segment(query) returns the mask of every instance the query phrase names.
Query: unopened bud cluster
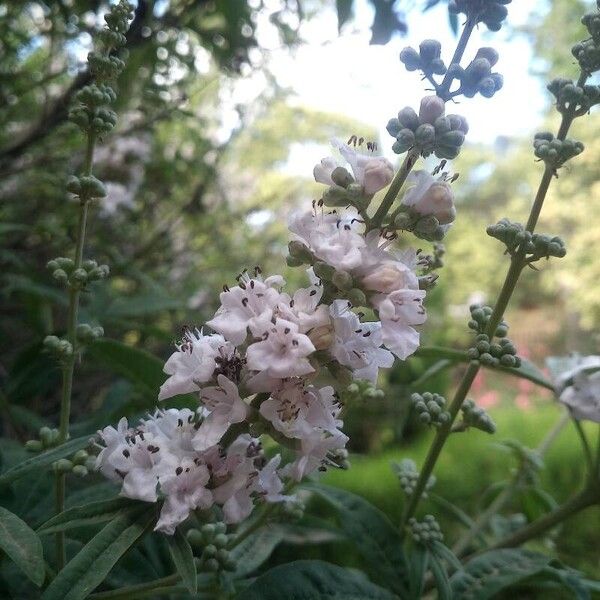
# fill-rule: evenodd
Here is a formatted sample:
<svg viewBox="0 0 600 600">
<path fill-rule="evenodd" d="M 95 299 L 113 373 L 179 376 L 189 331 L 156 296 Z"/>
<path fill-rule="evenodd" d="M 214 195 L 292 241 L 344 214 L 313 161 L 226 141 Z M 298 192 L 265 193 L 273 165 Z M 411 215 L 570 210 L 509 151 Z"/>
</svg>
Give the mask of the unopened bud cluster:
<svg viewBox="0 0 600 600">
<path fill-rule="evenodd" d="M 581 142 L 570 139 L 561 140 L 557 138 L 550 132 L 542 132 L 535 134 L 533 143 L 535 156 L 544 161 L 547 166 L 555 171 L 563 165 L 567 161 L 583 152 L 585 146 Z"/>
<path fill-rule="evenodd" d="M 230 541 L 230 537 L 226 533 L 226 525 L 222 522 L 205 524 L 200 530 L 196 529 L 190 529 L 187 533 L 187 538 L 195 554 L 200 555 L 200 566 L 203 571 L 213 572 L 222 571 L 234 571 L 236 567 L 235 561 L 231 558 L 230 553 L 227 547 Z"/>
<path fill-rule="evenodd" d="M 435 427 L 439 427 L 450 422 L 450 416 L 449 412 L 445 410 L 446 401 L 444 397 L 436 393 L 424 392 L 423 394 L 415 393 L 411 394 L 411 402 L 420 422 Z"/>
<path fill-rule="evenodd" d="M 474 401 L 470 399 L 466 399 L 463 403 L 461 408 L 462 414 L 462 422 L 457 426 L 462 430 L 471 427 L 481 430 L 490 434 L 496 433 L 496 425 L 492 419 L 483 408 L 477 406 Z"/>
<path fill-rule="evenodd" d="M 468 130 L 468 125 L 464 117 L 453 114 L 445 116 L 444 101 L 437 96 L 427 96 L 422 99 L 419 114 L 410 107 L 406 107 L 399 112 L 397 118 L 391 118 L 386 127 L 389 134 L 396 139 L 392 147 L 395 153 L 400 154 L 414 148 L 424 157 L 434 154 L 440 159 L 452 159 L 457 157 Z"/>
<path fill-rule="evenodd" d="M 37 452 L 56 446 L 59 442 L 59 433 L 58 429 L 42 426 L 38 433 L 39 439 L 33 439 L 29 440 L 25 443 L 25 447 L 28 451 Z"/>
<path fill-rule="evenodd" d="M 439 525 L 433 515 L 428 514 L 424 516 L 424 518 L 422 522 L 417 521 L 414 517 L 409 519 L 408 524 L 408 529 L 413 540 L 418 543 L 425 544 L 436 542 L 442 542 L 444 538 Z"/>
<path fill-rule="evenodd" d="M 593 105 L 600 103 L 600 86 L 587 84 L 579 86 L 569 79 L 559 77 L 554 79 L 547 85 L 547 89 L 556 97 L 556 108 L 560 113 L 573 112 L 574 116 L 581 116 L 587 113 Z"/>
<path fill-rule="evenodd" d="M 479 360 L 483 365 L 490 366 L 520 367 L 521 363 L 521 359 L 516 355 L 517 351 L 513 343 L 507 338 L 503 337 L 496 342 L 490 340 L 489 336 L 484 333 L 479 333 L 476 338 L 476 345 L 468 350 L 468 357 L 472 360 Z"/>
<path fill-rule="evenodd" d="M 495 93 L 503 87 L 503 76 L 496 72 L 492 72 L 492 69 L 498 61 L 499 57 L 497 51 L 490 47 L 481 47 L 472 62 L 465 68 L 457 64 L 453 64 L 448 71 L 448 78 L 460 80 L 460 87 L 456 95 L 463 94 L 465 97 L 472 98 L 478 93 L 487 98 L 493 97 Z"/>
<path fill-rule="evenodd" d="M 507 16 L 508 12 L 505 5 L 510 4 L 511 0 L 449 0 L 448 9 L 451 13 L 458 14 L 462 13 L 466 15 L 468 19 L 475 23 L 484 23 L 490 31 L 500 31 L 503 22 Z"/>
<path fill-rule="evenodd" d="M 288 501 L 283 503 L 282 508 L 282 512 L 289 518 L 295 520 L 301 519 L 304 515 L 306 507 L 304 503 L 296 498 L 296 499 Z"/>
<path fill-rule="evenodd" d="M 75 263 L 72 259 L 65 257 L 59 257 L 49 261 L 46 266 L 52 273 L 53 278 L 59 283 L 67 285 L 73 289 L 82 289 L 89 283 L 106 278 L 109 273 L 109 267 L 105 264 L 100 265 L 94 260 L 84 260 L 80 267 L 76 268 Z"/>
<path fill-rule="evenodd" d="M 566 255 L 566 248 L 562 239 L 557 236 L 551 236 L 547 234 L 533 233 L 527 230 L 519 223 L 503 218 L 496 224 L 488 226 L 486 230 L 489 235 L 497 239 L 506 245 L 508 254 L 514 255 L 519 250 L 524 250 L 526 261 L 530 263 L 544 258 L 548 259 L 551 255 L 560 259 Z"/>
<path fill-rule="evenodd" d="M 104 198 L 107 194 L 105 186 L 102 182 L 92 175 L 79 177 L 75 176 L 70 177 L 67 183 L 67 191 L 79 197 L 82 201 L 86 201 L 99 198 Z"/>
<path fill-rule="evenodd" d="M 395 472 L 399 480 L 402 491 L 406 496 L 410 496 L 414 493 L 419 477 L 419 472 L 414 461 L 410 459 L 404 459 L 399 463 L 395 463 L 393 466 Z M 423 498 L 427 498 L 427 491 L 431 489 L 435 484 L 436 478 L 432 474 L 429 478 L 425 487 L 425 490 L 422 495 Z"/>
<path fill-rule="evenodd" d="M 343 403 L 363 401 L 379 400 L 384 398 L 384 392 L 376 387 L 373 383 L 367 380 L 357 380 L 346 387 L 346 388 L 342 393 L 342 399 Z"/>
<path fill-rule="evenodd" d="M 80 450 L 69 459 L 64 458 L 54 462 L 52 467 L 55 472 L 61 474 L 67 474 L 71 473 L 76 476 L 81 477 L 87 476 L 90 470 L 94 470 L 95 457 L 91 457 L 85 450 Z"/>
<path fill-rule="evenodd" d="M 600 14 L 597 12 L 592 12 L 582 16 L 582 22 L 587 29 L 591 37 L 574 45 L 572 49 L 572 54 L 577 60 L 583 73 L 590 75 L 594 72 L 600 69 Z"/>
<path fill-rule="evenodd" d="M 468 327 L 478 333 L 482 334 L 486 331 L 487 325 L 492 314 L 492 308 L 488 306 L 484 306 L 477 304 L 472 304 L 469 308 L 471 314 L 471 318 L 468 324 Z M 502 320 L 493 335 L 502 338 L 506 336 L 508 331 L 508 326 L 506 322 Z"/>
<path fill-rule="evenodd" d="M 400 53 L 400 60 L 408 71 L 414 71 L 419 70 L 428 75 L 444 75 L 447 70 L 446 66 L 441 58 L 441 45 L 438 40 L 428 39 L 420 43 L 418 51 L 411 47 L 404 48 Z"/>
<path fill-rule="evenodd" d="M 116 113 L 107 106 L 116 100 L 116 95 L 109 83 L 117 78 L 125 66 L 124 60 L 115 54 L 113 50 L 124 45 L 126 40 L 125 35 L 129 21 L 133 16 L 133 7 L 129 2 L 122 0 L 105 15 L 106 27 L 99 35 L 103 46 L 88 53 L 89 71 L 95 82 L 82 88 L 75 96 L 76 104 L 70 111 L 69 119 L 86 132 L 100 136 L 107 133 L 113 129 L 117 120 Z"/>
</svg>

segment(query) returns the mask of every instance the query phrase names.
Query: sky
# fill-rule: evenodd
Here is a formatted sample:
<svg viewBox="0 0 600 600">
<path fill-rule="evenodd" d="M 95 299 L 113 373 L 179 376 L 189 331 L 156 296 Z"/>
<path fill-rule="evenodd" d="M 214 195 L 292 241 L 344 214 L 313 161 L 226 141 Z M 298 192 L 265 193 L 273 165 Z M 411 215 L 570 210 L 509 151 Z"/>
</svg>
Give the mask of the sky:
<svg viewBox="0 0 600 600">
<path fill-rule="evenodd" d="M 427 82 L 422 82 L 418 72 L 407 73 L 398 58 L 400 50 L 407 45 L 415 47 L 425 38 L 437 38 L 442 44 L 442 56 L 447 62 L 454 50 L 457 39 L 450 29 L 446 2 L 424 13 L 417 9 L 408 13 L 409 34 L 404 37 L 395 36 L 386 46 L 369 46 L 372 6 L 365 0 L 355 0 L 355 19 L 338 36 L 336 15 L 333 8 L 323 11 L 317 18 L 303 22 L 300 36 L 307 42 L 292 53 L 280 47 L 273 33 L 266 27 L 261 31 L 260 44 L 271 49 L 269 64 L 279 83 L 292 89 L 295 94 L 294 103 L 349 116 L 376 128 L 380 133 L 380 140 L 391 139 L 385 130 L 385 123 L 405 106 L 410 105 L 417 109 L 421 97 L 426 94 Z M 494 46 L 501 56 L 495 70 L 504 75 L 504 88 L 491 99 L 481 98 L 463 99 L 448 111 L 465 115 L 470 125 L 469 142 L 491 143 L 499 136 L 515 136 L 530 133 L 539 121 L 549 98 L 540 81 L 529 74 L 533 58 L 529 42 L 524 36 L 503 31 L 491 34 L 483 25 L 472 37 L 465 55 L 466 60 L 472 58 L 480 46 Z M 545 8 L 544 0 L 517 0 L 509 5 L 509 20 L 514 27 L 525 23 L 534 11 Z M 299 152 L 298 161 L 290 160 L 301 170 L 306 171 Z"/>
</svg>

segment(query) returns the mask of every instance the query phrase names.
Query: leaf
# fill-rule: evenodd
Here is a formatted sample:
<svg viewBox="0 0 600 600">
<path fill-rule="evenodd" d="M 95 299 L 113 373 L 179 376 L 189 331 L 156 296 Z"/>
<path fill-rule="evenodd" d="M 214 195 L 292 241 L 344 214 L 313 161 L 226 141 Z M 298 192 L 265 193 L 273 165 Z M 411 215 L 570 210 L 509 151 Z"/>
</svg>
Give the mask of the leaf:
<svg viewBox="0 0 600 600">
<path fill-rule="evenodd" d="M 119 514 L 122 510 L 140 504 L 127 498 L 118 497 L 107 500 L 99 501 L 71 508 L 54 516 L 43 524 L 37 530 L 38 534 L 45 535 L 59 531 L 63 531 L 91 525 L 95 525 L 112 519 Z"/>
<path fill-rule="evenodd" d="M 415 546 L 410 555 L 411 564 L 411 568 L 409 573 L 410 577 L 410 598 L 421 598 L 424 583 L 424 579 L 429 563 L 429 552 L 425 547 L 419 544 Z"/>
<path fill-rule="evenodd" d="M 397 529 L 384 513 L 359 496 L 343 490 L 321 484 L 310 484 L 304 486 L 319 495 L 335 508 L 339 516 L 339 523 L 342 530 L 355 544 L 363 559 L 368 563 L 377 579 L 389 588 L 398 592 L 401 596 L 406 595 L 406 589 L 408 585 L 408 573 L 407 562 L 402 549 L 402 539 Z"/>
<path fill-rule="evenodd" d="M 352 16 L 352 12 L 353 4 L 354 0 L 336 0 L 336 4 L 338 25 L 338 32 L 340 32 L 343 26 Z"/>
<path fill-rule="evenodd" d="M 89 444 L 90 436 L 83 436 L 68 441 L 59 446 L 38 454 L 18 464 L 4 472 L 0 477 L 0 485 L 4 485 L 16 480 L 33 471 L 44 467 L 61 458 L 67 457 L 79 450 L 84 448 Z"/>
<path fill-rule="evenodd" d="M 278 566 L 259 577 L 242 593 L 245 600 L 397 600 L 396 596 L 389 591 L 372 583 L 361 573 L 317 560 L 301 560 Z"/>
<path fill-rule="evenodd" d="M 250 574 L 258 568 L 268 559 L 275 548 L 282 540 L 284 536 L 284 530 L 277 526 L 271 525 L 267 525 L 251 535 L 244 540 L 231 551 L 230 555 L 236 564 L 236 569 L 233 575 L 236 578 L 241 578 Z"/>
<path fill-rule="evenodd" d="M 117 340 L 104 338 L 96 341 L 88 347 L 88 351 L 95 360 L 113 372 L 134 383 L 148 393 L 157 398 L 159 389 L 165 379 L 163 372 L 163 362 L 155 356 L 143 350 L 125 344 Z"/>
<path fill-rule="evenodd" d="M 547 513 L 557 508 L 558 504 L 552 496 L 540 488 L 531 486 L 522 490 L 520 495 L 523 511 L 527 517 L 528 521 L 533 521 Z"/>
<path fill-rule="evenodd" d="M 427 11 L 438 4 L 440 0 L 428 0 L 426 4 L 423 9 L 423 13 Z"/>
<path fill-rule="evenodd" d="M 458 571 L 462 569 L 462 565 L 460 561 L 450 548 L 449 549 L 446 545 L 439 541 L 434 541 L 431 546 L 433 551 L 439 559 L 443 560 L 455 570 Z"/>
<path fill-rule="evenodd" d="M 430 500 L 441 508 L 453 516 L 469 530 L 477 529 L 475 521 L 460 508 L 444 498 L 433 493 L 429 493 Z M 485 543 L 485 539 L 480 532 L 478 536 L 481 541 Z"/>
<path fill-rule="evenodd" d="M 455 600 L 485 600 L 492 597 L 500 591 L 539 573 L 546 568 L 552 559 L 544 555 L 520 549 L 500 549 L 487 552 L 474 558 L 460 571 L 454 574 L 450 581 Z"/>
<path fill-rule="evenodd" d="M 435 554 L 430 554 L 430 565 L 432 574 L 433 574 L 438 592 L 438 600 L 453 600 L 454 596 L 451 588 L 447 572 L 444 566 Z"/>
<path fill-rule="evenodd" d="M 0 547 L 8 556 L 25 574 L 36 586 L 41 586 L 45 578 L 45 572 L 42 543 L 34 531 L 23 521 L 18 517 L 4 508 L 0 506 Z"/>
<path fill-rule="evenodd" d="M 110 318 L 134 317 L 138 317 L 142 315 L 149 315 L 162 312 L 184 308 L 186 303 L 180 299 L 167 297 L 159 295 L 155 293 L 147 293 L 136 296 L 116 299 L 107 309 L 106 316 Z"/>
<path fill-rule="evenodd" d="M 121 512 L 85 545 L 56 577 L 42 595 L 42 600 L 83 600 L 103 581 L 122 555 L 126 553 L 154 522 L 156 504 L 142 507 L 144 508 L 128 509 Z"/>
<path fill-rule="evenodd" d="M 192 549 L 184 534 L 177 528 L 173 536 L 168 536 L 168 542 L 170 553 L 178 573 L 181 577 L 183 583 L 192 596 L 197 592 L 197 584 L 196 569 Z"/>
<path fill-rule="evenodd" d="M 432 365 L 423 373 L 416 379 L 410 383 L 411 387 L 416 388 L 420 387 L 432 377 L 436 375 L 440 372 L 452 366 L 453 361 L 446 359 L 440 359 Z"/>
</svg>

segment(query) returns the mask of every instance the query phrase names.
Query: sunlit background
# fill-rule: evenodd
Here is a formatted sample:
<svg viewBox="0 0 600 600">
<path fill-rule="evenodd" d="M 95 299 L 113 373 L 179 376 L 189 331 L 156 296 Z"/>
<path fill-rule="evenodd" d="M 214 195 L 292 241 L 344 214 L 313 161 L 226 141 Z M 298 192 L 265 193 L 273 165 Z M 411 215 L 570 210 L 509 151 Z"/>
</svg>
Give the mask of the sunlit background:
<svg viewBox="0 0 600 600">
<path fill-rule="evenodd" d="M 265 272 L 282 272 L 293 285 L 303 282 L 303 274 L 285 267 L 287 214 L 316 198 L 320 188 L 312 181 L 312 166 L 331 152 L 329 139 L 357 134 L 376 141 L 380 152 L 397 163 L 385 125 L 403 106 L 417 107 L 428 86 L 416 73 L 405 72 L 397 57 L 402 48 L 428 38 L 440 39 L 447 61 L 457 40 L 444 1 L 225 0 L 203 3 L 161 0 L 140 2 L 145 11 L 129 39 L 130 62 L 119 84 L 119 126 L 96 154 L 96 173 L 107 183 L 109 195 L 93 212 L 88 253 L 111 266 L 112 277 L 84 302 L 82 319 L 103 324 L 107 335 L 156 356 L 161 365 L 184 324 L 201 325 L 216 309 L 219 290 L 243 268 L 260 264 Z M 48 259 L 71 252 L 76 215 L 63 184 L 82 162 L 81 139 L 66 119 L 66 109 L 81 78 L 81 68 L 107 3 L 80 0 L 0 2 L 0 277 L 2 281 L 0 320 L 0 405 L 5 447 L 56 418 L 60 372 L 42 349 L 43 336 L 63 331 L 65 298 L 43 267 Z M 469 61 L 481 46 L 494 46 L 501 56 L 495 69 L 504 76 L 504 87 L 494 98 L 463 100 L 447 110 L 466 116 L 471 126 L 464 150 L 446 169 L 461 174 L 454 185 L 459 216 L 446 240 L 445 264 L 437 287 L 428 296 L 429 318 L 422 335 L 424 344 L 468 348 L 468 305 L 475 300 L 493 303 L 508 265 L 500 244 L 485 234 L 485 226 L 504 216 L 524 221 L 543 168 L 533 157 L 531 141 L 536 130 L 556 130 L 558 120 L 545 85 L 551 76 L 577 77 L 569 47 L 584 35 L 578 18 L 594 3 L 581 0 L 513 0 L 507 25 L 497 34 L 476 30 L 465 56 Z M 526 272 L 507 316 L 519 353 L 544 369 L 546 356 L 598 352 L 600 315 L 600 183 L 600 116 L 593 114 L 575 125 L 572 136 L 586 143 L 586 151 L 561 170 L 549 193 L 539 229 L 565 239 L 568 257 L 540 264 L 540 272 Z M 550 395 L 532 385 L 481 371 L 471 396 L 498 421 L 495 439 L 479 431 L 454 437 L 438 471 L 439 486 L 449 499 L 472 511 L 490 481 L 507 476 L 515 461 L 499 441 L 514 437 L 533 448 L 560 414 Z M 379 383 L 388 394 L 380 404 L 348 407 L 346 421 L 355 454 L 352 471 L 328 475 L 330 481 L 357 491 L 397 517 L 397 483 L 388 463 L 410 456 L 421 461 L 430 438 L 408 416 L 407 396 L 432 361 L 420 356 L 398 366 Z M 132 367 L 91 347 L 76 380 L 74 411 L 88 429 L 98 428 L 122 414 L 137 415 L 154 407 L 156 372 L 149 376 L 146 363 Z M 598 511 L 574 519 L 552 544 L 557 554 L 592 575 L 600 568 L 597 555 Z M 575 432 L 566 429 L 549 455 L 542 482 L 557 501 L 565 498 L 582 477 Z M 442 372 L 426 385 L 449 395 L 460 367 Z M 540 498 L 522 497 L 510 509 L 531 518 L 542 510 Z M 396 16 L 377 23 L 382 6 L 393 6 Z M 282 549 L 274 561 L 293 556 L 293 548 Z"/>
</svg>

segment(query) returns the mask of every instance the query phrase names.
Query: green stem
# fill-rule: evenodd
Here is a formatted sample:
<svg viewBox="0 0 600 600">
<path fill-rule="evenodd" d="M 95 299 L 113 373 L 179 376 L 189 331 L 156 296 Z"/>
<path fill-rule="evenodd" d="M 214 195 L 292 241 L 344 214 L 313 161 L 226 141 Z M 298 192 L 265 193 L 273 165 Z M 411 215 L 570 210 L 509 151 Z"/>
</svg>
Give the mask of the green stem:
<svg viewBox="0 0 600 600">
<path fill-rule="evenodd" d="M 460 556 L 463 552 L 471 543 L 487 526 L 493 517 L 498 513 L 509 503 L 513 496 L 519 489 L 523 483 L 524 470 L 522 466 L 515 474 L 512 480 L 502 491 L 488 507 L 486 510 L 481 513 L 475 521 L 475 527 L 467 531 L 464 536 L 460 538 L 453 548 L 455 554 Z M 536 452 L 542 458 L 549 448 L 570 420 L 570 415 L 568 411 L 564 411 L 560 418 L 538 446 Z"/>
<path fill-rule="evenodd" d="M 388 189 L 382 201 L 371 220 L 370 226 L 371 230 L 380 227 L 389 210 L 399 194 L 400 190 L 418 158 L 418 152 L 413 149 L 408 151 L 404 160 Z"/>
<path fill-rule="evenodd" d="M 404 526 L 408 519 L 413 516 L 440 454 L 451 431 L 453 423 L 479 369 L 479 362 L 472 362 L 463 376 L 450 406 L 450 421 L 438 430 L 429 451 L 415 488 L 405 511 L 403 522 Z M 512 255 L 510 265 L 500 293 L 486 327 L 486 333 L 492 338 L 506 310 L 525 264 L 525 248 L 521 249 Z M 533 232 L 537 223 L 554 171 L 546 167 L 539 185 L 530 213 L 526 228 L 529 232 Z M 570 109 L 563 114 L 558 134 L 559 139 L 564 139 L 574 118 L 574 109 Z M 587 75 L 581 74 L 577 85 L 584 85 Z"/>
<path fill-rule="evenodd" d="M 594 479 L 596 476 L 595 471 L 594 460 L 590 446 L 580 421 L 574 418 L 572 420 L 578 435 L 581 441 L 588 469 L 588 477 Z"/>
<path fill-rule="evenodd" d="M 578 512 L 597 503 L 600 499 L 600 491 L 591 487 L 587 487 L 574 496 L 565 503 L 543 517 L 531 523 L 527 526 L 516 532 L 508 536 L 496 544 L 492 546 L 492 549 L 520 546 L 520 545 L 542 534 Z"/>
<path fill-rule="evenodd" d="M 475 20 L 468 18 L 463 29 L 453 56 L 449 64 L 459 64 L 462 58 L 468 42 L 476 24 Z M 452 82 L 447 71 L 436 93 L 440 97 L 445 101 L 451 100 L 452 95 L 449 95 L 449 89 Z"/>
<path fill-rule="evenodd" d="M 65 473 L 57 473 L 55 475 L 55 513 L 59 514 L 63 512 L 65 507 L 65 481 L 66 477 Z M 57 567 L 57 572 L 63 569 L 66 563 L 65 535 L 65 531 L 58 531 L 55 536 L 56 559 Z"/>
</svg>

